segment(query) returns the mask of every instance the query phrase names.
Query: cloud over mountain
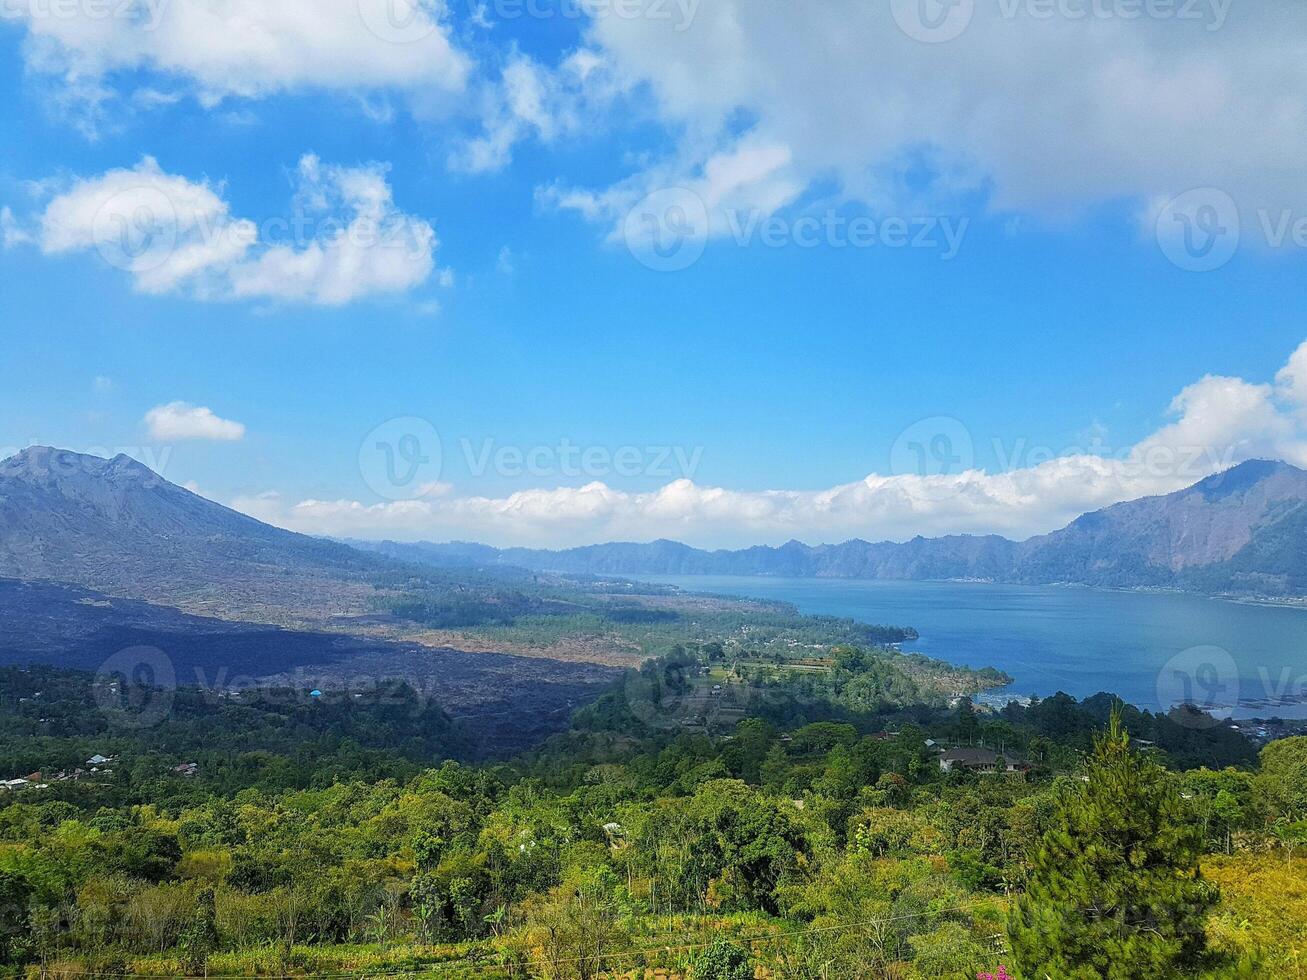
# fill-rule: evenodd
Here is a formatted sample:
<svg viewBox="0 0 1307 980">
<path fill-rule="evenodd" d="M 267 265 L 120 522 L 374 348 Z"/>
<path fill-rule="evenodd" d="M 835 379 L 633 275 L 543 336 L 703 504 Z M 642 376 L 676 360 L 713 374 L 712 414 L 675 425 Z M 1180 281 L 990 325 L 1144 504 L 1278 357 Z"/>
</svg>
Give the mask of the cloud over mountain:
<svg viewBox="0 0 1307 980">
<path fill-rule="evenodd" d="M 832 541 L 855 537 L 902 540 L 918 535 L 995 532 L 1022 539 L 1061 527 L 1082 513 L 1122 501 L 1173 492 L 1245 460 L 1272 457 L 1307 466 L 1307 423 L 1301 413 L 1301 389 L 1292 383 L 1307 347 L 1304 343 L 1275 383 L 1257 383 L 1234 377 L 1207 376 L 1182 389 L 1167 409 L 1172 420 L 1124 451 L 1109 455 L 1081 446 L 1064 450 L 1027 448 L 1025 455 L 1000 473 L 959 466 L 918 473 L 893 461 L 888 473 L 873 473 L 858 481 L 821 490 L 744 490 L 705 486 L 682 478 L 650 492 L 631 492 L 595 480 L 578 487 L 531 487 L 500 497 L 447 493 L 439 497 L 387 502 L 309 499 L 294 503 L 277 496 L 243 497 L 232 505 L 263 520 L 303 532 L 406 540 L 475 539 L 502 545 L 566 546 L 584 542 L 673 538 L 704 546 L 733 546 L 789 540 Z M 959 420 L 926 420 L 925 425 L 948 430 L 955 452 L 974 437 Z"/>
</svg>

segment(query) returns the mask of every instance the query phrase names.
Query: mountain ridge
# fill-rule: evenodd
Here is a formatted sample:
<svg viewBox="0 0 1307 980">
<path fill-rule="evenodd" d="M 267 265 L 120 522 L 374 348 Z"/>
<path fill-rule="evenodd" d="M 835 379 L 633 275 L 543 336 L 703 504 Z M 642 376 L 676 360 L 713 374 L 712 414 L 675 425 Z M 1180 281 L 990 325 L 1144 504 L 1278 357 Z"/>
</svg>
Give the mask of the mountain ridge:
<svg viewBox="0 0 1307 980">
<path fill-rule="evenodd" d="M 375 591 L 369 577 L 403 563 L 452 568 L 503 567 L 585 575 L 708 574 L 903 580 L 978 580 L 1024 584 L 1074 584 L 1122 588 L 1148 587 L 1278 597 L 1307 597 L 1307 471 L 1277 460 L 1250 460 L 1175 492 L 1119 503 L 1080 516 L 1063 528 L 1018 542 L 996 535 L 917 536 L 903 542 L 854 540 L 812 546 L 796 540 L 777 546 L 706 550 L 662 538 L 648 543 L 616 542 L 556 551 L 452 543 L 337 542 L 276 528 L 177 486 L 125 455 L 107 459 L 36 446 L 0 463 L 0 577 L 69 582 L 110 594 L 146 596 L 194 611 L 220 615 L 266 608 L 270 622 L 285 608 L 315 609 L 329 615 L 361 611 Z"/>
<path fill-rule="evenodd" d="M 1075 584 L 1115 588 L 1163 587 L 1202 592 L 1294 597 L 1307 595 L 1307 471 L 1278 460 L 1250 460 L 1175 492 L 1128 501 L 1086 513 L 1059 530 L 1017 542 L 997 535 L 917 536 L 903 542 L 854 539 L 838 544 L 807 545 L 794 539 L 779 546 L 759 545 L 737 550 L 705 550 L 662 538 L 648 543 L 618 542 L 560 550 L 492 547 L 464 542 L 435 543 L 351 542 L 355 546 L 397 558 L 456 567 L 462 563 L 514 565 L 536 570 L 577 574 L 733 575 L 898 580 L 979 580 L 1025 584 Z"/>
</svg>

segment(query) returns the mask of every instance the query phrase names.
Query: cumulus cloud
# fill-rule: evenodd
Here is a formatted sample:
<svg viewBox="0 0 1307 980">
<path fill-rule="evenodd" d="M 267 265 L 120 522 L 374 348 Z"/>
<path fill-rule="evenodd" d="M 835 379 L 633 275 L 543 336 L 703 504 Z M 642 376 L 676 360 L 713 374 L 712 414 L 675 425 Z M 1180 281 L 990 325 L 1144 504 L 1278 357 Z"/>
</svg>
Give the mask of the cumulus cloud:
<svg viewBox="0 0 1307 980">
<path fill-rule="evenodd" d="M 47 255 L 94 250 L 105 262 L 130 274 L 136 290 L 148 294 L 178 293 L 207 300 L 258 299 L 336 307 L 370 295 L 405 292 L 425 282 L 435 269 L 436 234 L 428 222 L 396 209 L 383 165 L 351 168 L 328 166 L 310 154 L 299 161 L 299 187 L 292 216 L 269 219 L 260 224 L 233 215 L 220 187 L 164 172 L 153 158 L 145 157 L 137 166 L 79 180 L 49 201 L 31 237 Z"/>
<path fill-rule="evenodd" d="M 39 72 L 61 78 L 73 91 L 93 101 L 107 99 L 106 86 L 113 77 L 151 71 L 191 89 L 207 105 L 228 97 L 258 98 L 276 92 L 312 89 L 343 91 L 394 89 L 454 93 L 461 91 L 471 68 L 471 59 L 454 45 L 442 0 L 119 0 L 106 4 L 52 4 L 45 0 L 8 0 L 3 15 L 26 26 L 28 66 Z M 143 87 L 152 98 L 175 98 L 152 86 Z"/>
<path fill-rule="evenodd" d="M 644 96 L 639 104 L 662 125 L 673 147 L 612 187 L 554 190 L 554 197 L 611 226 L 632 202 L 658 187 L 718 187 L 711 173 L 723 169 L 735 175 L 734 196 L 764 210 L 788 204 L 796 190 L 831 192 L 879 209 L 986 202 L 997 211 L 1029 213 L 1059 220 L 1098 203 L 1166 198 L 1195 187 L 1214 186 L 1232 194 L 1252 229 L 1257 211 L 1307 206 L 1298 151 L 1307 132 L 1307 63 L 1300 54 L 1307 13 L 1303 5 L 1202 0 L 1184 4 L 982 2 L 935 6 L 961 19 L 943 35 L 911 21 L 928 3 L 847 0 L 802 5 L 771 0 L 721 0 L 700 4 L 690 26 L 657 15 L 663 0 L 644 0 L 644 16 L 596 16 L 590 21 L 585 46 L 603 67 L 604 85 Z M 750 156 L 767 166 L 739 167 Z"/>
<path fill-rule="evenodd" d="M 664 536 L 703 546 L 738 546 L 799 538 L 813 543 L 862 538 L 904 540 L 917 534 L 998 533 L 1021 538 L 1059 528 L 1082 513 L 1125 500 L 1172 492 L 1250 458 L 1281 458 L 1307 467 L 1307 420 L 1298 414 L 1291 380 L 1307 362 L 1307 342 L 1297 350 L 1275 384 L 1254 383 L 1236 377 L 1206 376 L 1183 389 L 1169 405 L 1167 422 L 1140 442 L 1116 454 L 1082 448 L 1045 451 L 1031 447 L 998 473 L 973 469 L 929 475 L 906 472 L 873 473 L 855 482 L 816 491 L 778 490 L 746 491 L 706 486 L 682 478 L 650 492 L 630 492 L 595 481 L 581 487 L 530 488 L 502 497 L 460 496 L 445 488 L 442 494 L 398 502 L 311 499 L 293 503 L 275 495 L 233 502 L 237 508 L 272 523 L 311 533 L 413 540 L 474 539 L 500 545 L 567 546 L 613 540 L 647 540 Z"/>
<path fill-rule="evenodd" d="M 197 406 L 181 401 L 177 401 L 149 409 L 144 418 L 151 438 L 164 441 L 200 440 L 217 441 L 239 441 L 245 437 L 246 427 L 241 423 L 221 418 L 206 407 Z"/>
</svg>

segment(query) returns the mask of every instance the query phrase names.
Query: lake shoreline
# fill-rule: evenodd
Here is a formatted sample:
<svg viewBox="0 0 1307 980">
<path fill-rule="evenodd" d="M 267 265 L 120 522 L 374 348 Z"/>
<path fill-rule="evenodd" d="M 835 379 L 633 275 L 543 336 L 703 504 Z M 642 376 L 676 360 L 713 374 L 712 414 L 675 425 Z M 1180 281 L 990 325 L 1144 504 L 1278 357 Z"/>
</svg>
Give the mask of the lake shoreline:
<svg viewBox="0 0 1307 980">
<path fill-rule="evenodd" d="M 629 580 L 675 586 L 686 592 L 787 602 L 804 614 L 834 616 L 869 623 L 896 623 L 916 628 L 921 636 L 903 649 L 975 671 L 988 666 L 1014 680 L 990 691 L 1046 697 L 1061 691 L 1080 699 L 1107 691 L 1143 708 L 1162 711 L 1186 697 L 1185 683 L 1211 703 L 1276 700 L 1307 687 L 1307 618 L 1283 610 L 1302 610 L 1304 604 L 1153 588 L 1114 589 L 1077 584 L 1029 585 L 1012 583 L 762 576 L 627 576 Z M 1285 716 L 1307 714 L 1307 705 L 1285 705 Z M 1239 710 L 1236 719 L 1254 712 Z"/>
</svg>

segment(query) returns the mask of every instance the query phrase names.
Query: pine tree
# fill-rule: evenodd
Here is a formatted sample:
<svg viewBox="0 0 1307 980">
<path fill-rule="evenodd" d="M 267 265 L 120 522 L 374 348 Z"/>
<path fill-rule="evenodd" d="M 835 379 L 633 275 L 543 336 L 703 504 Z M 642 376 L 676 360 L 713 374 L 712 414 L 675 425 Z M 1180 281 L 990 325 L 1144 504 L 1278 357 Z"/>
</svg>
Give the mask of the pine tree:
<svg viewBox="0 0 1307 980">
<path fill-rule="evenodd" d="M 206 888 L 199 893 L 195 912 L 192 921 L 179 938 L 178 944 L 188 970 L 194 973 L 202 972 L 207 976 L 208 959 L 219 949 L 219 936 L 216 923 L 216 913 L 215 894 L 213 888 Z"/>
<path fill-rule="evenodd" d="M 1216 890 L 1203 881 L 1198 868 L 1202 835 L 1184 819 L 1180 798 L 1159 766 L 1132 750 L 1117 711 L 1113 713 L 1108 732 L 1096 740 L 1085 781 L 1073 783 L 1060 796 L 1051 825 L 1033 854 L 1028 889 L 1014 905 L 1008 927 L 1014 953 L 1024 977 L 1064 980 L 1135 980 L 1192 975 L 1206 954 L 1205 914 L 1218 899 Z"/>
</svg>

